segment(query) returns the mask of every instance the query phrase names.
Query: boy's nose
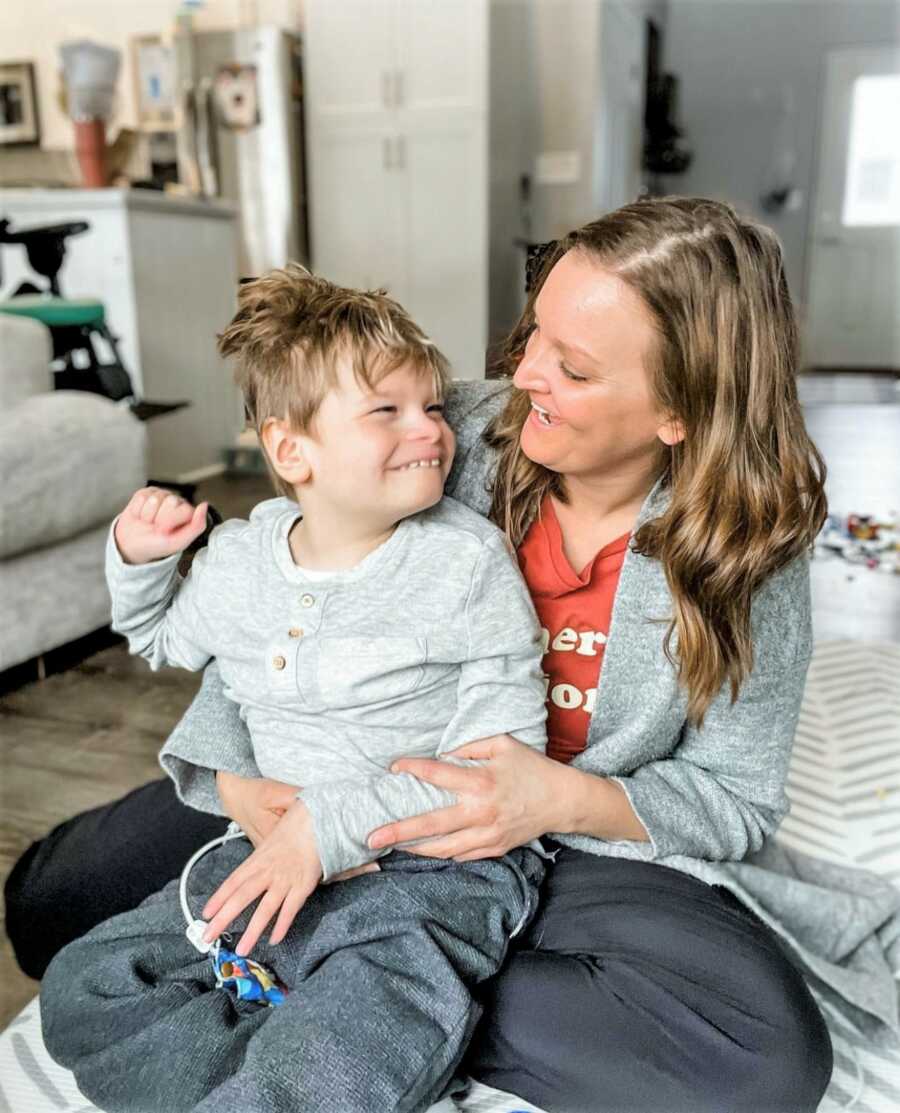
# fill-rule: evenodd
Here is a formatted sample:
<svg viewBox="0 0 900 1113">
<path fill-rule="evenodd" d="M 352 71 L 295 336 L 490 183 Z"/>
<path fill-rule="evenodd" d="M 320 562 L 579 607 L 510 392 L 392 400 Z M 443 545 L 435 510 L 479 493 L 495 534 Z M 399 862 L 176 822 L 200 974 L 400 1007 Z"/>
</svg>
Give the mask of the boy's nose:
<svg viewBox="0 0 900 1113">
<path fill-rule="evenodd" d="M 429 443 L 435 443 L 441 439 L 442 432 L 440 422 L 425 414 L 423 414 L 415 419 L 410 426 L 409 432 L 411 437 L 415 439 L 422 439 Z"/>
</svg>

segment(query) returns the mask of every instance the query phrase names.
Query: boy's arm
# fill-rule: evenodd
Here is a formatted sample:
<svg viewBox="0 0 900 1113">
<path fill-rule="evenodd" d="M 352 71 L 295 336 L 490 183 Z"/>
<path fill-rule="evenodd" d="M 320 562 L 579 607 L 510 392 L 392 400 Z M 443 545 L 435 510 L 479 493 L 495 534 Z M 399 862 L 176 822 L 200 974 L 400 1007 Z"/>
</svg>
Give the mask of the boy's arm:
<svg viewBox="0 0 900 1113">
<path fill-rule="evenodd" d="M 128 638 L 130 652 L 144 656 L 154 670 L 169 664 L 195 670 L 206 664 L 213 652 L 204 646 L 202 609 L 197 598 L 208 550 L 198 553 L 189 576 L 184 580 L 178 575 L 177 564 L 182 550 L 203 531 L 206 519 L 206 503 L 195 508 L 179 496 L 154 488 L 144 488 L 136 493 L 113 523 L 107 540 L 105 569 L 112 602 L 112 628 Z"/>
<path fill-rule="evenodd" d="M 546 747 L 546 692 L 541 663 L 540 626 L 526 585 L 500 531 L 486 541 L 472 579 L 465 615 L 465 630 L 468 641 L 467 659 L 462 665 L 459 683 L 457 710 L 446 728 L 438 752 L 439 756 L 471 741 L 506 733 L 543 753 Z"/>
<path fill-rule="evenodd" d="M 540 664 L 539 628 L 527 589 L 500 534 L 487 542 L 473 577 L 466 609 L 466 627 L 460 634 L 468 639 L 468 653 L 460 674 L 457 709 L 442 737 L 436 756 L 440 756 L 470 741 L 506 732 L 542 752 L 546 745 L 544 684 Z M 382 825 L 458 803 L 456 794 L 426 783 L 407 773 L 375 775 L 362 781 L 340 781 L 307 787 L 299 794 L 311 813 L 325 880 L 337 873 L 374 860 L 393 849 L 372 850 L 366 842 L 371 832 Z M 463 765 L 480 763 L 449 757 L 452 762 Z"/>
</svg>

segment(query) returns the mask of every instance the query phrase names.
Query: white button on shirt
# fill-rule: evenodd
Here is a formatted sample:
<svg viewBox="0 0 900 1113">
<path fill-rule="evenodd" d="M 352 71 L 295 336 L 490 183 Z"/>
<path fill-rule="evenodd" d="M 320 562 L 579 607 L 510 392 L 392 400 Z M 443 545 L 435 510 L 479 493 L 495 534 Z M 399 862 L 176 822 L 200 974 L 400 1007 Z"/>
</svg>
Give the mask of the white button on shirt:
<svg viewBox="0 0 900 1113">
<path fill-rule="evenodd" d="M 304 593 L 301 597 L 300 601 L 302 606 L 306 607 L 310 607 L 314 605 L 315 599 L 312 595 L 308 593 Z"/>
</svg>

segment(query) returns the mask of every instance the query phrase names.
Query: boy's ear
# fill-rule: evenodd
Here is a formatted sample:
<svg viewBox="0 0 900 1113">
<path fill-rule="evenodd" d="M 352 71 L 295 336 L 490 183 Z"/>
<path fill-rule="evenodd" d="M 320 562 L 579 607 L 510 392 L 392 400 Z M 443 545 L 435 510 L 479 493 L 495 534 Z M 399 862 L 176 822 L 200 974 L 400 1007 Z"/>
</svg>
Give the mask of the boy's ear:
<svg viewBox="0 0 900 1113">
<path fill-rule="evenodd" d="M 281 479 L 295 487 L 302 485 L 311 478 L 311 468 L 305 452 L 303 435 L 293 430 L 282 420 L 275 418 L 268 418 L 264 423 L 261 434 L 262 445 L 273 468 Z"/>
</svg>

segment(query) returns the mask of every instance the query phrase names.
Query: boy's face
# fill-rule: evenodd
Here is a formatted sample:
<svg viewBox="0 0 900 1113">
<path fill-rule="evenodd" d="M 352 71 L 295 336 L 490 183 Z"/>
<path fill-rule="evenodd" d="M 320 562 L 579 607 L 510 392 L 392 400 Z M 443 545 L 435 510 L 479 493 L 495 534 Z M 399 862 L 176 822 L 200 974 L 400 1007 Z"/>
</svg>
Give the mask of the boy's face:
<svg viewBox="0 0 900 1113">
<path fill-rule="evenodd" d="M 314 497 L 327 499 L 332 509 L 388 525 L 439 502 L 455 451 L 455 437 L 445 420 L 430 376 L 404 364 L 380 380 L 372 390 L 357 381 L 345 360 L 338 369 L 339 386 L 325 396 L 314 420 L 312 432 L 304 439 Z M 298 491 L 302 502 L 304 491 Z"/>
</svg>

